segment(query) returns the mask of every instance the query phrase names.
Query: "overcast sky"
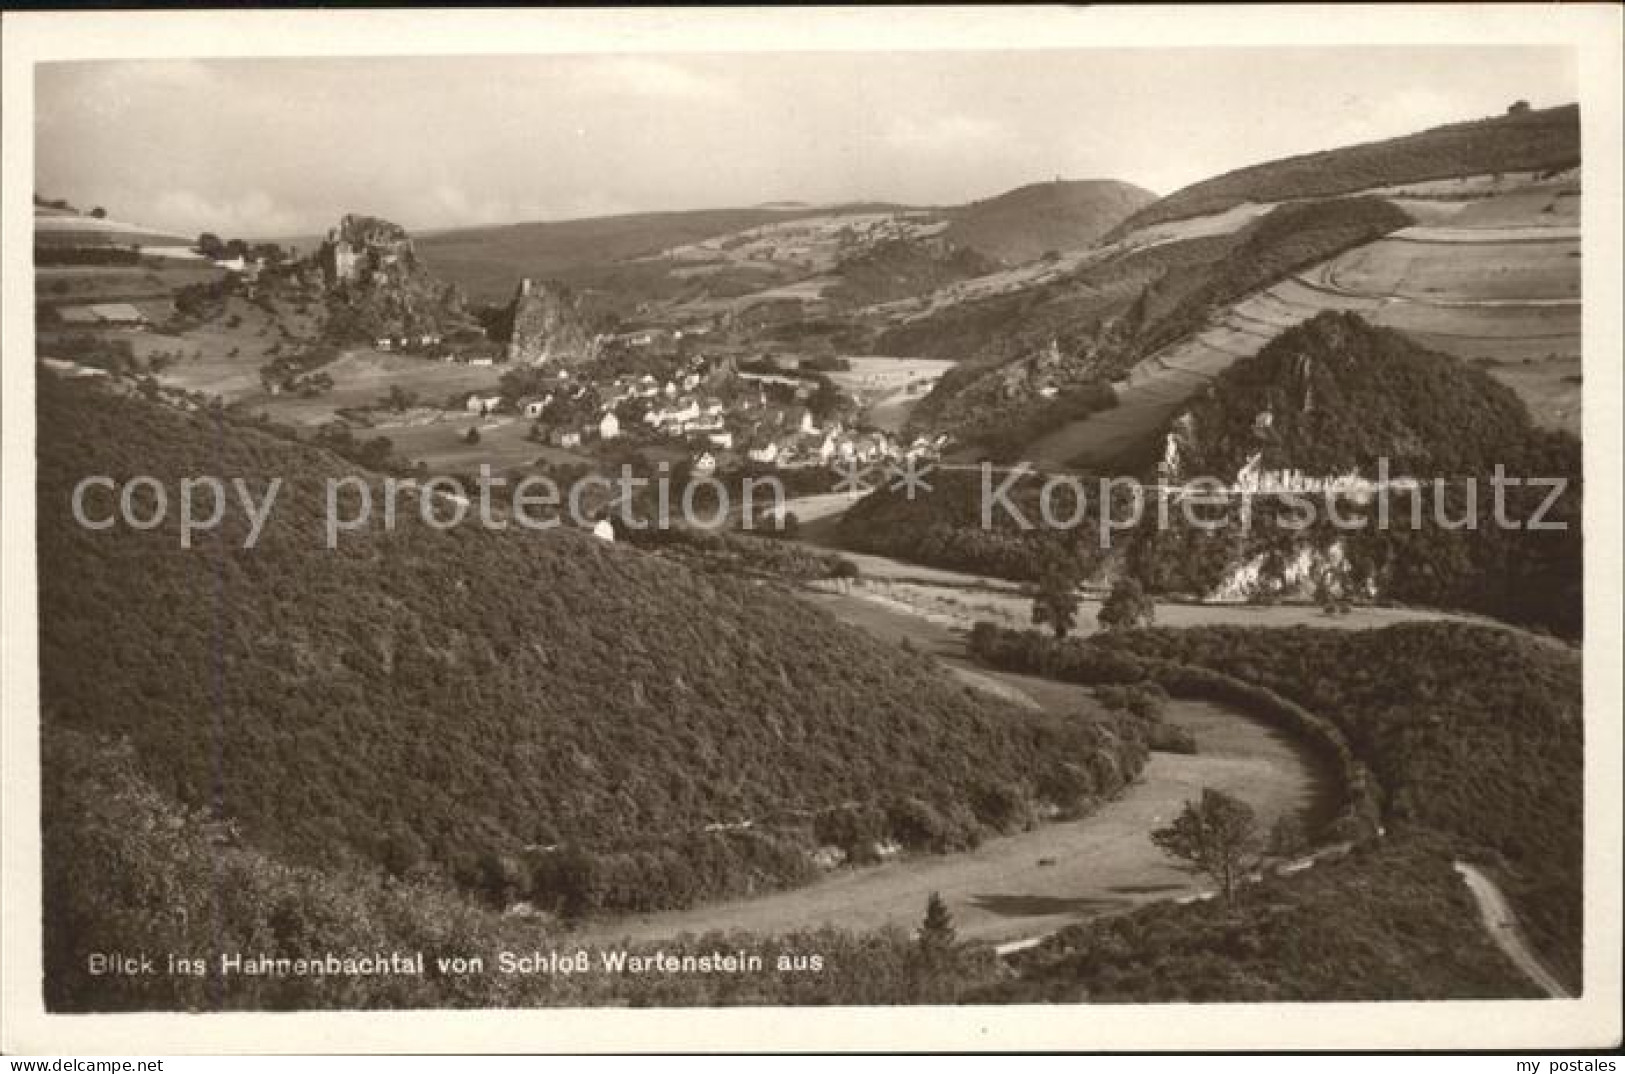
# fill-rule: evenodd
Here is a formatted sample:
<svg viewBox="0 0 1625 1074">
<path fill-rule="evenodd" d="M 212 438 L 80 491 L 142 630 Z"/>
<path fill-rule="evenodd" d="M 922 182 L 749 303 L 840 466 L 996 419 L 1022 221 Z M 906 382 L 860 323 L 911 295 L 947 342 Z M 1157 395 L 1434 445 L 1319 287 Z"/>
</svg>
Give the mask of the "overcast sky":
<svg viewBox="0 0 1625 1074">
<path fill-rule="evenodd" d="M 819 203 L 870 199 L 929 205 L 962 203 L 1045 178 L 1117 178 L 1163 193 L 1238 166 L 1501 112 L 1517 97 L 1542 107 L 1576 100 L 1575 72 L 1566 50 L 1478 48 L 1225 49 L 291 60 L 56 64 L 38 68 L 36 190 L 83 206 L 102 205 L 116 218 L 191 234 L 206 230 L 244 238 L 319 233 L 349 210 L 384 216 L 414 229 L 795 200 Z"/>
</svg>

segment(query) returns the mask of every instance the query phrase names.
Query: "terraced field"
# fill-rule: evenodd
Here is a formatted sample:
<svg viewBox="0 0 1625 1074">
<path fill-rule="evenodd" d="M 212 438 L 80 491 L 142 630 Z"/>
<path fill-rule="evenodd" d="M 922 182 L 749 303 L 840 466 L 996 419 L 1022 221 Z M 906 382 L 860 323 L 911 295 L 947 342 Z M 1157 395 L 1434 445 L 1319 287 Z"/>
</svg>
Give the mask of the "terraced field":
<svg viewBox="0 0 1625 1074">
<path fill-rule="evenodd" d="M 163 256 L 197 260 L 200 256 L 190 251 L 191 239 L 141 225 L 36 206 L 33 220 L 36 246 L 45 247 L 75 247 L 139 245 L 148 256 Z"/>
<path fill-rule="evenodd" d="M 1120 459 L 1158 433 L 1192 394 L 1239 358 L 1253 354 L 1273 337 L 1325 310 L 1357 310 L 1375 324 L 1407 332 L 1429 347 L 1477 362 L 1520 394 L 1541 424 L 1578 433 L 1580 414 L 1580 277 L 1577 179 L 1566 176 L 1481 200 L 1429 201 L 1431 222 L 1407 228 L 1285 279 L 1230 306 L 1205 329 L 1140 362 L 1117 386 L 1120 406 L 1056 430 L 1033 444 L 1026 456 L 1039 465 L 1104 465 Z"/>
</svg>

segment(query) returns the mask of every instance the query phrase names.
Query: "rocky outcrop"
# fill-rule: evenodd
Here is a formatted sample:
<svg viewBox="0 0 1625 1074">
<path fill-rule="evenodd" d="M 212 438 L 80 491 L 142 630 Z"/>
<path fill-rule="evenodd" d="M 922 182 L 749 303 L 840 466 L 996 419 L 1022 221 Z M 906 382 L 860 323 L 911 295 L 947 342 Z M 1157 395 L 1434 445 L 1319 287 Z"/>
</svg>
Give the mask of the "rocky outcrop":
<svg viewBox="0 0 1625 1074">
<path fill-rule="evenodd" d="M 511 328 L 507 354 L 510 362 L 527 365 L 536 365 L 550 362 L 573 363 L 589 360 L 597 355 L 598 341 L 588 330 L 579 307 L 566 289 L 545 283 L 537 283 L 527 278 L 521 281 L 509 310 Z"/>
<path fill-rule="evenodd" d="M 314 255 L 328 293 L 328 335 L 339 340 L 363 340 L 384 336 L 442 334 L 466 322 L 461 294 L 452 286 L 437 280 L 418 260 L 406 229 L 389 221 L 360 214 L 346 214 Z"/>
</svg>

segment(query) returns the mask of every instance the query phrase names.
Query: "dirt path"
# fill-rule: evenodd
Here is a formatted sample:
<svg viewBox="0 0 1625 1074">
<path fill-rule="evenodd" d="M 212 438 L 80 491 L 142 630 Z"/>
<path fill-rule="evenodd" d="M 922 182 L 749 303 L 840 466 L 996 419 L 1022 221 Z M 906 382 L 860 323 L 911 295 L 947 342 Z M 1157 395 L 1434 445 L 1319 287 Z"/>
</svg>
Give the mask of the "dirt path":
<svg viewBox="0 0 1625 1074">
<path fill-rule="evenodd" d="M 1158 900 L 1200 893 L 1202 881 L 1179 868 L 1152 845 L 1147 835 L 1208 786 L 1239 796 L 1253 806 L 1266 828 L 1286 812 L 1318 814 L 1333 781 L 1300 745 L 1274 729 L 1227 708 L 1200 702 L 1175 702 L 1167 718 L 1192 730 L 1201 751 L 1196 756 L 1153 754 L 1139 783 L 1083 820 L 1043 825 L 1034 830 L 989 841 L 974 851 L 946 856 L 918 856 L 873 867 L 837 871 L 820 882 L 790 891 L 592 925 L 574 935 L 583 943 L 654 942 L 684 933 L 733 928 L 768 933 L 829 924 L 860 931 L 890 925 L 915 928 L 933 891 L 945 899 L 963 938 L 998 943 L 1044 934 L 1071 923 Z M 1085 687 L 979 669 L 966 658 L 960 635 L 922 618 L 839 593 L 819 593 L 807 598 L 887 641 L 909 640 L 938 658 L 954 673 L 967 672 L 1059 712 L 1095 705 Z"/>
<path fill-rule="evenodd" d="M 1515 914 L 1504 895 L 1489 877 L 1472 865 L 1457 860 L 1453 866 L 1461 875 L 1477 904 L 1484 925 L 1492 940 L 1525 975 L 1551 998 L 1573 998 L 1569 990 L 1550 973 L 1524 938 Z"/>
</svg>

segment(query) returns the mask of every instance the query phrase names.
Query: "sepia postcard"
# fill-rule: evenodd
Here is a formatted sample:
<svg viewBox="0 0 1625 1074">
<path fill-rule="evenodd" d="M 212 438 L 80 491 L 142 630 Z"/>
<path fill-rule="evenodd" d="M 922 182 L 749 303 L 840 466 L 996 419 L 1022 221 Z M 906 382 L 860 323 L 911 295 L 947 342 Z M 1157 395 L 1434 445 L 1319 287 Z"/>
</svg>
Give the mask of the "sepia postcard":
<svg viewBox="0 0 1625 1074">
<path fill-rule="evenodd" d="M 4 1050 L 15 1053 L 1600 1048 L 1620 1043 L 1621 11 L 1608 6 L 1205 7 L 179 12 L 8 15 L 4 38 Z"/>
</svg>

